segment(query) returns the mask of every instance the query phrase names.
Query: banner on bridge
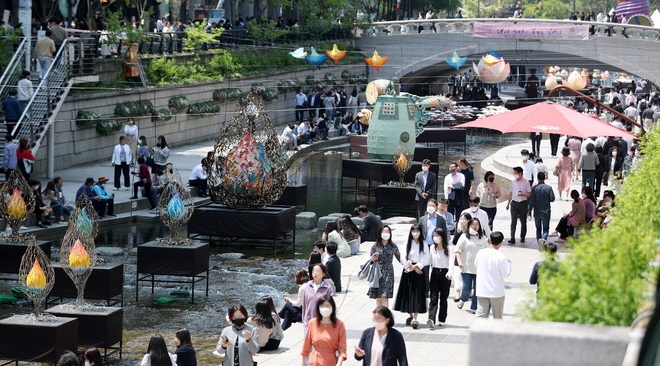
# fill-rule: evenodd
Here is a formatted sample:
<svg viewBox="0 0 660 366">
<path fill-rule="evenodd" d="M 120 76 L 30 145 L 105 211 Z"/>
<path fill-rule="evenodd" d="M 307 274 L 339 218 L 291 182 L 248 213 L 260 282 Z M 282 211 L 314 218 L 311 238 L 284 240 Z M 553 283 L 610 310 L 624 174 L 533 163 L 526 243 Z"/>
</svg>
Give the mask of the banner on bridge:
<svg viewBox="0 0 660 366">
<path fill-rule="evenodd" d="M 587 40 L 589 35 L 589 25 L 551 24 L 545 24 L 541 25 L 537 24 L 494 23 L 480 22 L 473 23 L 473 36 L 487 38 L 505 38 L 528 39 L 546 39 L 569 40 Z"/>
</svg>

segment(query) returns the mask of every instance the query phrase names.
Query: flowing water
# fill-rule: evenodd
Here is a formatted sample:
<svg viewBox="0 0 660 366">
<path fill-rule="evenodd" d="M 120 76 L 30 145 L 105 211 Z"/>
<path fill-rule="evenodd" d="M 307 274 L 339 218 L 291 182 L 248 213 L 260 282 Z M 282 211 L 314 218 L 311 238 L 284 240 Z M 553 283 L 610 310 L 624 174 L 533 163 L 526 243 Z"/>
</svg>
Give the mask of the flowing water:
<svg viewBox="0 0 660 366">
<path fill-rule="evenodd" d="M 136 251 L 135 246 L 167 235 L 167 228 L 160 223 L 129 223 L 99 232 L 96 241 L 97 247 L 116 247 L 117 256 L 101 256 L 108 262 L 123 262 L 125 266 L 123 308 L 123 359 L 110 358 L 109 363 L 119 365 L 135 365 L 145 352 L 151 334 L 160 333 L 167 339 L 169 351 L 174 351 L 174 331 L 184 327 L 190 329 L 200 365 L 218 364 L 218 359 L 210 352 L 215 348 L 220 332 L 227 324 L 225 317 L 227 308 L 236 303 L 244 304 L 250 313 L 259 296 L 270 294 L 278 304 L 284 294 L 296 291 L 292 276 L 297 269 L 306 268 L 306 260 L 311 250 L 311 244 L 320 237 L 320 232 L 313 230 L 306 231 L 298 230 L 295 249 L 288 243 L 289 249 L 274 254 L 271 248 L 255 249 L 240 243 L 211 247 L 209 296 L 205 297 L 202 289 L 203 283 L 198 284 L 194 305 L 189 303 L 189 298 L 180 299 L 169 305 L 158 305 L 156 300 L 177 289 L 191 290 L 185 286 L 179 288 L 171 284 L 157 285 L 154 295 L 150 293 L 148 284 L 142 283 L 140 290 L 139 303 L 135 303 Z M 307 211 L 313 211 L 319 217 L 336 212 L 351 212 L 358 204 L 367 202 L 367 197 L 341 193 L 341 159 L 346 157 L 347 151 L 332 151 L 311 153 L 294 163 L 289 172 L 289 180 L 308 185 Z M 501 148 L 500 140 L 489 139 L 481 141 L 473 141 L 468 148 L 468 161 L 477 162 Z M 31 312 L 29 301 L 22 300 L 14 305 L 0 305 L 0 317 Z M 446 170 L 447 164 L 463 156 L 462 147 L 454 146 L 448 150 L 448 155 L 440 156 L 441 176 Z M 17 286 L 17 281 L 0 281 L 0 293 L 10 293 L 12 287 Z M 53 242 L 53 258 L 59 258 L 58 243 Z M 370 202 L 375 203 L 373 196 Z"/>
</svg>

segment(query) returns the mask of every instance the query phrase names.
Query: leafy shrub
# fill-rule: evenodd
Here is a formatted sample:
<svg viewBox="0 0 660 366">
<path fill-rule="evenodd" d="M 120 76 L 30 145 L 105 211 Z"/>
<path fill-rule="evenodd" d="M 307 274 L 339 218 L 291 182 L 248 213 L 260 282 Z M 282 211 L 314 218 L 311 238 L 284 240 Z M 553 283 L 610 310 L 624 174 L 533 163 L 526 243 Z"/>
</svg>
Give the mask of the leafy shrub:
<svg viewBox="0 0 660 366">
<path fill-rule="evenodd" d="M 194 117 L 201 117 L 205 114 L 211 114 L 220 112 L 220 106 L 212 100 L 207 101 L 203 101 L 197 102 L 192 102 L 188 108 L 186 113 Z"/>
<path fill-rule="evenodd" d="M 231 78 L 240 77 L 241 66 L 233 56 L 230 52 L 229 52 L 223 50 L 214 56 L 213 56 L 206 66 L 209 74 L 220 76 L 223 79 Z"/>
<path fill-rule="evenodd" d="M 147 74 L 149 79 L 160 85 L 164 85 L 211 80 L 212 76 L 207 73 L 202 63 L 197 60 L 195 62 L 179 63 L 172 59 L 164 57 L 159 57 L 151 60 L 147 69 Z"/>
<path fill-rule="evenodd" d="M 268 88 L 261 93 L 261 96 L 264 102 L 269 102 L 278 99 L 279 94 L 276 90 Z"/>
<path fill-rule="evenodd" d="M 99 120 L 96 126 L 96 130 L 101 136 L 106 136 L 114 132 L 120 131 L 122 128 L 122 122 L 110 119 Z"/>
<path fill-rule="evenodd" d="M 78 127 L 83 128 L 90 128 L 95 127 L 97 123 L 102 117 L 98 114 L 91 111 L 85 110 L 78 110 L 76 116 L 76 123 Z"/>
<path fill-rule="evenodd" d="M 139 101 L 128 101 L 117 103 L 115 110 L 115 115 L 122 117 L 147 116 L 150 115 L 155 111 L 153 105 L 150 101 L 146 100 Z"/>
<path fill-rule="evenodd" d="M 251 92 L 260 96 L 263 96 L 267 89 L 263 84 L 259 83 L 253 83 L 251 87 Z"/>
<path fill-rule="evenodd" d="M 229 101 L 238 100 L 243 94 L 239 88 L 226 88 L 222 89 L 218 89 L 213 92 L 213 100 L 219 103 L 223 103 Z"/>
<path fill-rule="evenodd" d="M 169 109 L 167 109 L 163 108 L 152 114 L 152 122 L 167 121 L 171 120 L 172 116 L 172 114 Z"/>
<path fill-rule="evenodd" d="M 312 86 L 319 84 L 321 81 L 314 75 L 308 75 L 307 77 L 306 75 L 305 82 L 306 84 Z"/>
<path fill-rule="evenodd" d="M 326 73 L 324 76 L 324 80 L 327 81 L 331 82 L 337 80 L 334 74 L 330 73 Z"/>
<path fill-rule="evenodd" d="M 283 79 L 278 82 L 278 90 L 280 93 L 295 92 L 301 85 L 300 81 L 296 79 Z"/>
<path fill-rule="evenodd" d="M 186 110 L 188 107 L 190 103 L 187 98 L 187 97 L 183 95 L 178 95 L 180 96 L 175 96 L 170 98 L 168 102 L 168 107 L 173 110 L 178 111 Z"/>
<path fill-rule="evenodd" d="M 205 32 L 204 29 L 208 23 L 205 20 L 202 24 L 194 27 L 190 27 L 185 29 L 186 38 L 184 44 L 184 51 L 197 51 L 201 49 L 204 44 L 215 42 L 219 40 L 221 35 L 224 30 L 223 28 L 213 28 L 210 33 Z"/>
<path fill-rule="evenodd" d="M 641 147 L 644 154 L 639 166 L 628 177 L 616 199 L 616 206 L 610 214 L 611 221 L 605 229 L 594 229 L 581 235 L 577 240 L 573 241 L 570 255 L 560 264 L 558 273 L 540 272 L 540 281 L 542 290 L 538 292 L 536 308 L 529 304 L 523 314 L 530 320 L 568 322 L 587 324 L 628 326 L 633 322 L 644 299 L 644 293 L 649 287 L 650 268 L 648 263 L 654 259 L 657 248 L 656 240 L 660 237 L 660 187 L 655 179 L 660 173 L 660 130 L 656 129 L 646 135 Z"/>
</svg>

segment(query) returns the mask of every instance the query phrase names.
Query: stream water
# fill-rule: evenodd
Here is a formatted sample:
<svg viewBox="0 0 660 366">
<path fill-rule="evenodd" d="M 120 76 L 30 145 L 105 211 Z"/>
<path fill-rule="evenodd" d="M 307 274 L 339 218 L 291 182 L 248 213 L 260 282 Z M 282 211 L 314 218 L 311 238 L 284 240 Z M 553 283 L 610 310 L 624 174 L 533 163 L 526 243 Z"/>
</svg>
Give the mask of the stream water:
<svg viewBox="0 0 660 366">
<path fill-rule="evenodd" d="M 167 234 L 167 228 L 161 224 L 130 223 L 100 232 L 96 239 L 97 247 L 116 247 L 116 256 L 101 256 L 108 262 L 123 262 L 125 266 L 123 308 L 123 360 L 118 360 L 115 355 L 108 360 L 111 365 L 135 365 L 145 352 L 151 334 L 160 333 L 166 338 L 170 352 L 174 351 L 174 333 L 177 329 L 187 327 L 191 332 L 200 365 L 218 364 L 218 359 L 210 352 L 215 348 L 220 332 L 227 324 L 225 317 L 227 308 L 236 303 L 243 303 L 250 312 L 260 296 L 270 294 L 278 303 L 284 294 L 296 291 L 292 275 L 297 269 L 306 268 L 306 260 L 311 249 L 311 244 L 321 236 L 317 230 L 298 231 L 295 249 L 274 255 L 271 249 L 249 249 L 236 245 L 211 247 L 209 296 L 205 297 L 202 291 L 196 291 L 195 304 L 190 304 L 189 298 L 179 299 L 170 305 L 158 305 L 156 300 L 179 288 L 165 284 L 156 288 L 155 294 L 151 294 L 147 284 L 142 284 L 139 296 L 139 304 L 135 302 L 136 246 Z M 333 151 L 311 153 L 295 163 L 289 171 L 289 180 L 308 185 L 307 211 L 316 212 L 319 217 L 335 212 L 349 212 L 360 203 L 366 202 L 366 197 L 341 193 L 341 161 L 348 151 Z M 498 139 L 487 139 L 469 144 L 467 156 L 469 161 L 478 162 L 501 147 Z M 26 299 L 12 305 L 0 305 L 0 318 L 15 314 L 30 313 L 31 305 Z M 448 155 L 440 157 L 442 176 L 448 163 L 463 156 L 463 148 L 454 147 L 448 150 Z M 17 285 L 16 281 L 0 281 L 0 293 L 11 293 L 11 288 Z M 53 258 L 59 258 L 58 243 L 53 242 Z M 476 172 L 478 178 L 482 173 Z"/>
</svg>

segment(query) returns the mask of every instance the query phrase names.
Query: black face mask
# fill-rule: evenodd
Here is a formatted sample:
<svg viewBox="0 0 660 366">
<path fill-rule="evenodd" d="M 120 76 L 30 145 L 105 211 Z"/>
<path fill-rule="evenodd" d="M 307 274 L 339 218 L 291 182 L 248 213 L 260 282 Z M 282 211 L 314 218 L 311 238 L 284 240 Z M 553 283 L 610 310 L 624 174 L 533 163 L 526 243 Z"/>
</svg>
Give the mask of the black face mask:
<svg viewBox="0 0 660 366">
<path fill-rule="evenodd" d="M 246 319 L 244 318 L 240 318 L 236 319 L 233 319 L 232 322 L 236 327 L 242 327 L 245 323 Z"/>
<path fill-rule="evenodd" d="M 494 177 L 489 177 L 488 180 L 488 182 L 494 182 Z"/>
</svg>

